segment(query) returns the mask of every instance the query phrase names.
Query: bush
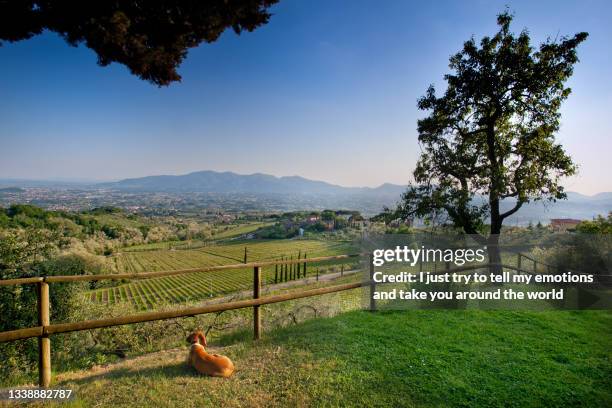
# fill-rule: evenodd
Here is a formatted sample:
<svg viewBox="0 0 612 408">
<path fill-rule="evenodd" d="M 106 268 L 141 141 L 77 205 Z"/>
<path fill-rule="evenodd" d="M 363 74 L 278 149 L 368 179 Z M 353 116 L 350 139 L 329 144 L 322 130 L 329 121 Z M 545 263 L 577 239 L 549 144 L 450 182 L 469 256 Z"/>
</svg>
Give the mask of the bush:
<svg viewBox="0 0 612 408">
<path fill-rule="evenodd" d="M 3 232 L 0 238 L 0 279 L 63 274 L 67 275 L 88 273 L 87 261 L 77 256 L 71 255 L 54 258 L 57 249 L 44 231 L 36 230 L 12 230 Z M 14 330 L 38 325 L 37 298 L 37 284 L 0 286 L 0 331 Z M 38 355 L 36 338 L 8 343 L 0 343 L 0 377 L 18 379 L 26 377 L 35 371 Z M 85 283 L 55 283 L 50 286 L 50 317 L 53 322 L 68 321 L 74 313 L 80 309 L 81 294 L 86 285 Z M 62 342 L 58 341 L 55 347 L 61 347 Z"/>
<path fill-rule="evenodd" d="M 322 222 L 318 222 L 307 226 L 305 229 L 305 231 L 310 232 L 322 232 L 326 230 L 326 226 Z"/>
<path fill-rule="evenodd" d="M 281 239 L 290 238 L 298 235 L 298 231 L 297 227 L 293 227 L 287 228 L 281 224 L 278 223 L 272 226 L 262 228 L 256 231 L 257 238 L 268 239 Z"/>
<path fill-rule="evenodd" d="M 577 233 L 571 234 L 564 234 L 558 238 L 558 242 L 552 247 L 545 249 L 540 249 L 540 251 L 545 263 L 552 265 L 554 270 L 561 272 L 565 272 L 570 271 L 580 273 L 587 273 L 597 275 L 605 275 L 609 273 L 610 267 L 610 254 L 612 246 L 611 235 L 607 234 Z"/>
</svg>

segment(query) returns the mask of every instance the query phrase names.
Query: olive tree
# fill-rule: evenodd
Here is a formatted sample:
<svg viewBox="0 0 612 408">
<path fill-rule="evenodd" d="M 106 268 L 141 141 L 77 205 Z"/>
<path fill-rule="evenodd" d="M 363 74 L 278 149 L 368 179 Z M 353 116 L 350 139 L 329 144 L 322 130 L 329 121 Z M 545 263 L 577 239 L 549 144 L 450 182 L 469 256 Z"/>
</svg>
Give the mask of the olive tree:
<svg viewBox="0 0 612 408">
<path fill-rule="evenodd" d="M 509 29 L 513 18 L 507 11 L 498 16 L 499 31 L 493 37 L 485 36 L 478 44 L 473 38 L 465 42 L 461 51 L 451 57 L 449 67 L 453 71 L 445 76 L 447 87 L 443 95 L 437 96 L 433 85 L 418 102 L 419 109 L 427 111 L 429 115 L 418 121 L 418 137 L 422 150 L 414 172 L 414 181 L 403 195 L 398 210 L 400 215 L 427 218 L 443 212 L 453 224 L 483 243 L 489 243 L 490 263 L 500 262 L 497 240 L 505 220 L 531 201 L 565 199 L 566 195 L 561 184 L 562 179 L 575 173 L 577 167 L 555 138 L 560 126 L 560 106 L 572 91 L 565 85 L 577 61 L 576 47 L 589 36 L 583 32 L 556 40 L 548 40 L 536 47 L 532 46 L 529 33 L 525 30 L 516 35 Z M 502 212 L 503 200 L 511 204 Z"/>
</svg>

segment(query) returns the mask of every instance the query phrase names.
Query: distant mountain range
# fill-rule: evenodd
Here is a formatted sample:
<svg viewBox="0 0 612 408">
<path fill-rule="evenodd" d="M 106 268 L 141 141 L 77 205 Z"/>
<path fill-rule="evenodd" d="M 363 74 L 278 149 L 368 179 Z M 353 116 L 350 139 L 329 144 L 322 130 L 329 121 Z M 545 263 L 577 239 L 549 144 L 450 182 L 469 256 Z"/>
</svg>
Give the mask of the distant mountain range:
<svg viewBox="0 0 612 408">
<path fill-rule="evenodd" d="M 372 213 L 379 211 L 385 206 L 394 207 L 407 186 L 387 183 L 374 188 L 366 187 L 345 187 L 321 181 L 316 181 L 297 176 L 281 177 L 258 173 L 249 175 L 241 175 L 230 172 L 200 171 L 183 175 L 172 176 L 164 175 L 127 179 L 116 182 L 100 184 L 98 186 L 129 192 L 204 193 L 231 194 L 282 195 L 285 200 L 289 195 L 299 208 L 300 202 L 305 206 L 312 207 L 314 202 L 319 202 L 322 208 L 350 208 Z M 523 225 L 531 221 L 546 221 L 552 218 L 570 218 L 589 219 L 599 214 L 606 214 L 612 210 L 612 192 L 605 192 L 590 196 L 568 191 L 568 199 L 552 203 L 537 202 L 526 205 L 508 221 Z M 504 211 L 514 205 L 510 199 L 501 206 Z"/>
<path fill-rule="evenodd" d="M 387 183 L 374 188 L 368 187 L 346 187 L 321 181 L 310 180 L 299 176 L 279 177 L 259 173 L 247 175 L 242 175 L 230 172 L 200 171 L 182 175 L 160 175 L 126 179 L 114 182 L 97 183 L 58 181 L 14 180 L 0 180 L 0 187 L 35 187 L 77 189 L 106 189 L 129 194 L 165 193 L 169 194 L 192 195 L 194 200 L 204 202 L 206 198 L 214 196 L 217 203 L 249 202 L 249 208 L 284 210 L 307 209 L 319 210 L 326 208 L 349 209 L 362 211 L 366 215 L 376 214 L 382 210 L 383 206 L 394 207 L 407 186 Z M 529 222 L 546 222 L 552 218 L 568 218 L 589 219 L 600 214 L 606 215 L 612 208 L 612 192 L 604 192 L 591 196 L 568 191 L 568 199 L 552 203 L 537 202 L 526 205 L 508 220 L 508 224 L 524 225 Z M 504 211 L 513 205 L 512 200 L 505 200 L 501 210 Z"/>
<path fill-rule="evenodd" d="M 242 175 L 230 172 L 200 171 L 182 175 L 163 175 L 126 179 L 116 182 L 97 184 L 101 187 L 130 191 L 155 192 L 174 192 L 231 193 L 290 194 L 392 194 L 398 196 L 407 187 L 387 183 L 375 188 L 365 187 L 345 187 L 321 181 L 310 180 L 299 176 L 290 176 L 280 177 L 259 173 L 247 175 Z"/>
</svg>

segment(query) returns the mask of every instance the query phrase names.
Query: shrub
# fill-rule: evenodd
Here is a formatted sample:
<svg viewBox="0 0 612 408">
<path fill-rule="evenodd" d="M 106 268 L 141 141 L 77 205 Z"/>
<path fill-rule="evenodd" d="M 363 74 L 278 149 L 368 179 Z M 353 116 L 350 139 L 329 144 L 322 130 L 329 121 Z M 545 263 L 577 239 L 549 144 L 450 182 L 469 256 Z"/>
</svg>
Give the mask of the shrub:
<svg viewBox="0 0 612 408">
<path fill-rule="evenodd" d="M 22 277 L 65 274 L 67 275 L 89 273 L 86 260 L 74 255 L 54 257 L 57 249 L 44 231 L 38 230 L 12 230 L 3 232 L 0 238 L 0 279 L 8 279 Z M 36 326 L 38 324 L 37 303 L 37 286 L 32 284 L 0 287 L 0 331 Z M 0 367 L 0 376 L 7 378 L 23 378 L 34 372 L 38 359 L 36 338 L 0 344 L 0 359 L 3 363 Z M 69 320 L 73 314 L 80 309 L 81 293 L 86 283 L 56 283 L 50 286 L 50 317 L 52 321 L 57 322 Z M 53 347 L 61 347 L 61 340 Z"/>
</svg>

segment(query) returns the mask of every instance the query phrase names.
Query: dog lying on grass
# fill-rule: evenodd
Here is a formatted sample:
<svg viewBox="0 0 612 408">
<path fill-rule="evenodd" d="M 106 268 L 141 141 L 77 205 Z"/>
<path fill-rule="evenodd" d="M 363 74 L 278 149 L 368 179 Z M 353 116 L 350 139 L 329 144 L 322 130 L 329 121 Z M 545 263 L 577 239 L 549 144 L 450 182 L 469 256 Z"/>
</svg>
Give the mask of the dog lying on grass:
<svg viewBox="0 0 612 408">
<path fill-rule="evenodd" d="M 232 362 L 228 357 L 216 354 L 210 354 L 206 352 L 207 343 L 204 333 L 198 330 L 194 332 L 187 337 L 187 340 L 191 345 L 189 356 L 189 364 L 197 370 L 200 374 L 204 374 L 209 376 L 222 377 L 226 378 L 232 375 L 234 371 L 234 366 Z"/>
</svg>

